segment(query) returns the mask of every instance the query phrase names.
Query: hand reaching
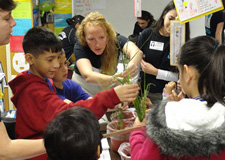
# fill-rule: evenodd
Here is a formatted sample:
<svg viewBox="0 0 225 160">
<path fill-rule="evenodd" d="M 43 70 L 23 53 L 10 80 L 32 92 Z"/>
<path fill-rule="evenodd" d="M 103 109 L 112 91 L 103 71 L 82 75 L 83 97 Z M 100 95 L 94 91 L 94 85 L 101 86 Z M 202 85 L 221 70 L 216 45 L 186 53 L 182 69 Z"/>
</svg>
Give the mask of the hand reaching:
<svg viewBox="0 0 225 160">
<path fill-rule="evenodd" d="M 156 76 L 158 73 L 158 69 L 154 67 L 151 63 L 147 63 L 146 61 L 142 60 L 141 63 L 142 71 L 148 74 L 151 74 Z"/>
<path fill-rule="evenodd" d="M 126 76 L 125 77 L 129 76 L 131 78 L 137 75 L 138 71 L 138 68 L 133 62 L 129 62 L 127 68 L 126 69 L 122 74 L 122 76 Z"/>
<path fill-rule="evenodd" d="M 140 89 L 138 85 L 139 84 L 126 84 L 124 85 L 120 85 L 114 88 L 115 91 L 117 95 L 121 102 L 131 102 L 135 100 L 139 92 L 139 88 Z"/>
</svg>

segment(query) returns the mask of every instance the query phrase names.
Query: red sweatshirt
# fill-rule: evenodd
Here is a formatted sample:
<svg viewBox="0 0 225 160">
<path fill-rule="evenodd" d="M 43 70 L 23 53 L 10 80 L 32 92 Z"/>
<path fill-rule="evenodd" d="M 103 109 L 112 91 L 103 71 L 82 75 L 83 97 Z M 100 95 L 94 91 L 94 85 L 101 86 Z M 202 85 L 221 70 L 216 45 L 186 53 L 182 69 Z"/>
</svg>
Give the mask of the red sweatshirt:
<svg viewBox="0 0 225 160">
<path fill-rule="evenodd" d="M 79 106 L 84 107 L 89 109 L 96 115 L 98 119 L 102 117 L 108 108 L 114 108 L 114 106 L 121 102 L 113 89 L 107 91 L 103 91 L 99 93 L 91 99 L 78 101 L 79 102 L 67 104 L 56 95 L 56 91 L 54 87 L 53 88 L 54 91 L 51 91 L 48 85 L 44 80 L 37 76 L 29 73 L 26 71 L 19 74 L 16 78 L 9 82 L 9 84 L 12 90 L 14 95 L 11 99 L 17 109 L 16 124 L 16 138 L 29 139 L 37 139 L 42 137 L 42 134 L 45 129 L 47 123 L 56 116 L 56 114 L 71 107 L 75 106 Z M 47 159 L 46 155 L 45 158 L 35 158 L 38 159 Z"/>
</svg>

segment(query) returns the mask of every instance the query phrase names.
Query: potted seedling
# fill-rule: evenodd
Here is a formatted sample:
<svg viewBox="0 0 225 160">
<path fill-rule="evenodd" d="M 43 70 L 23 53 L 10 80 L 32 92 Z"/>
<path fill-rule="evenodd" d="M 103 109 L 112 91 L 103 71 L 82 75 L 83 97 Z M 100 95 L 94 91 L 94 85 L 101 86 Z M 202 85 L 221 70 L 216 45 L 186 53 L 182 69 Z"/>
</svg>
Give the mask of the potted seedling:
<svg viewBox="0 0 225 160">
<path fill-rule="evenodd" d="M 111 119 L 112 120 L 107 126 L 107 134 L 114 133 L 118 133 L 118 131 L 122 131 L 128 129 L 128 128 L 132 128 L 134 120 L 136 116 L 137 115 L 133 113 L 131 114 L 126 113 L 129 111 L 124 111 L 120 108 L 118 111 L 112 114 Z M 125 133 L 127 132 L 121 133 L 121 132 L 118 134 L 114 134 L 114 135 L 109 138 L 111 138 L 111 142 L 112 150 L 116 152 L 118 149 L 121 143 L 130 141 L 129 140 L 130 132 Z M 114 76 L 114 79 L 121 84 L 130 84 L 130 76 L 128 72 L 128 75 L 122 78 L 122 79 L 116 76 Z M 125 54 L 121 54 L 121 56 L 123 67 L 123 72 L 130 60 L 128 58 Z M 131 115 L 133 117 L 126 119 L 124 119 L 125 117 L 127 118 L 127 115 Z M 136 52 L 135 56 L 137 54 Z M 123 102 L 122 105 L 123 107 Z"/>
</svg>

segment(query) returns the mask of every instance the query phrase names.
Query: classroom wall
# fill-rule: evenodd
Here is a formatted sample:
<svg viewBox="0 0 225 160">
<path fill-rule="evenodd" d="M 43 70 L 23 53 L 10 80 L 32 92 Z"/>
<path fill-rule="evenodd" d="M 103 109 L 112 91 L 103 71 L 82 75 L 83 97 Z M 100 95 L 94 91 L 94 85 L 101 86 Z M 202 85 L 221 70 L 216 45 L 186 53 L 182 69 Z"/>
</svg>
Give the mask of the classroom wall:
<svg viewBox="0 0 225 160">
<path fill-rule="evenodd" d="M 88 13 L 92 11 L 98 11 L 103 14 L 106 18 L 112 25 L 116 31 L 125 36 L 130 36 L 133 32 L 134 25 L 136 21 L 136 17 L 134 17 L 134 0 L 105 0 L 105 4 L 100 4 L 106 8 L 102 9 L 94 9 L 92 8 L 93 4 L 92 5 L 93 1 L 85 0 L 86 1 L 77 0 L 73 0 L 72 5 L 73 3 L 73 15 L 78 14 L 80 14 L 84 16 Z M 162 11 L 169 1 L 165 0 L 142 0 L 142 9 L 151 12 L 156 20 L 158 19 L 161 14 Z M 196 37 L 194 36 L 205 34 L 204 23 L 204 17 L 190 23 L 191 35 L 191 37 Z"/>
</svg>

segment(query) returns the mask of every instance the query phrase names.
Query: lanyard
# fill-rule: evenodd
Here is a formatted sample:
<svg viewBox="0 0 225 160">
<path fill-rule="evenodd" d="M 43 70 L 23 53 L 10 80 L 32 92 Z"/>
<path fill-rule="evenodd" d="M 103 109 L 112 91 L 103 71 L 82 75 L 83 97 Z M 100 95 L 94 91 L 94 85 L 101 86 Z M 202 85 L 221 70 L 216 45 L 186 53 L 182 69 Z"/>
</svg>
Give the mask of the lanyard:
<svg viewBox="0 0 225 160">
<path fill-rule="evenodd" d="M 44 80 L 48 85 L 51 91 L 53 91 L 53 86 L 48 78 L 44 78 L 46 79 Z M 31 74 L 33 74 L 29 71 L 28 69 L 28 73 Z"/>
<path fill-rule="evenodd" d="M 198 100 L 202 102 L 206 100 L 202 99 L 202 97 L 200 96 L 198 96 L 192 99 Z"/>
</svg>

